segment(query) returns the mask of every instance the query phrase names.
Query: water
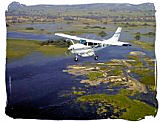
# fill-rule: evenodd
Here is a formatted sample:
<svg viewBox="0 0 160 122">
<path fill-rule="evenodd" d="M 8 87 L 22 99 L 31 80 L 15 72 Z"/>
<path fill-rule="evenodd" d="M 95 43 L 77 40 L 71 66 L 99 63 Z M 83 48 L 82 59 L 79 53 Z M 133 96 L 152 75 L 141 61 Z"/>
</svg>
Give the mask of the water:
<svg viewBox="0 0 160 122">
<path fill-rule="evenodd" d="M 34 34 L 30 33 L 16 32 L 7 32 L 7 38 L 21 39 L 34 40 L 44 41 L 50 39 L 50 38 L 54 38 L 54 35 L 44 34 Z"/>
<path fill-rule="evenodd" d="M 59 94 L 64 91 L 70 91 L 73 86 L 84 88 L 84 84 L 80 84 L 80 79 L 76 77 L 63 72 L 63 68 L 64 70 L 69 65 L 77 64 L 81 64 L 85 62 L 106 62 L 112 59 L 126 59 L 129 52 L 134 51 L 140 51 L 145 52 L 147 56 L 154 58 L 154 53 L 151 51 L 147 51 L 133 46 L 129 47 L 123 47 L 111 46 L 97 52 L 96 53 L 99 57 L 99 61 L 95 61 L 93 57 L 79 58 L 79 62 L 74 62 L 72 56 L 61 57 L 45 56 L 40 53 L 33 53 L 20 59 L 15 60 L 7 62 L 6 69 L 6 78 L 7 90 L 12 90 L 8 95 L 8 99 L 7 114 L 14 117 L 33 118 L 61 119 L 76 119 L 86 119 L 85 116 L 95 118 L 95 114 L 86 113 L 79 109 L 77 104 L 73 103 L 74 98 L 67 98 L 59 97 Z M 41 40 L 39 41 L 47 40 L 54 35 L 40 34 L 35 34 L 15 32 L 8 32 L 7 37 L 10 38 L 21 38 L 35 40 Z M 90 93 L 102 93 L 115 94 L 121 89 L 117 87 L 113 88 L 113 91 L 108 91 L 102 88 L 108 87 L 103 85 L 98 87 L 99 89 L 96 91 L 94 91 L 94 87 L 90 87 Z M 127 32 L 123 32 L 121 36 L 121 40 L 124 41 L 131 38 L 130 35 L 127 35 Z M 80 36 L 87 37 L 91 37 L 97 39 L 103 39 L 92 34 L 82 35 Z M 104 38 L 108 39 L 110 36 L 114 33 L 110 31 L 110 34 Z M 11 82 L 12 86 L 11 89 L 8 86 L 9 82 L 11 78 Z M 108 116 L 111 115 L 111 110 L 108 114 Z M 29 112 L 32 111 L 32 114 Z"/>
<path fill-rule="evenodd" d="M 9 104 L 7 114 L 13 117 L 20 118 L 18 117 L 27 118 L 32 118 L 63 119 L 81 119 L 89 117 L 93 119 L 94 118 L 95 118 L 96 113 L 92 114 L 92 117 L 89 111 L 85 112 L 80 109 L 76 103 L 72 103 L 72 99 L 76 99 L 73 97 L 67 98 L 59 97 L 59 93 L 63 91 L 71 91 L 72 86 L 77 87 L 82 87 L 84 90 L 84 84 L 79 84 L 80 80 L 79 80 L 75 77 L 66 73 L 62 72 L 63 69 L 66 69 L 67 66 L 75 64 L 75 63 L 71 57 L 62 58 L 62 57 L 59 58 L 47 57 L 40 54 L 35 53 L 22 59 L 7 64 L 6 77 L 7 82 L 9 81 L 8 77 L 10 76 L 12 79 L 12 87 L 11 91 L 12 91 L 8 97 L 9 97 Z M 111 93 L 104 90 L 99 90 L 96 92 L 101 93 L 105 92 L 109 93 Z M 91 92 L 95 93 L 94 88 L 90 88 Z M 87 60 L 82 60 L 79 63 L 85 62 Z M 33 111 L 31 116 L 29 111 Z M 116 93 L 118 89 L 116 87 L 115 91 Z M 94 59 L 90 59 L 88 60 L 92 60 Z M 83 113 L 81 114 L 78 113 Z"/>
<path fill-rule="evenodd" d="M 12 89 L 13 87 L 12 93 L 14 94 L 13 99 L 13 103 L 24 101 L 29 99 L 32 100 L 46 95 L 50 93 L 53 93 L 52 97 L 58 92 L 57 90 L 61 91 L 62 90 L 70 88 L 70 86 L 76 85 L 71 83 L 75 80 L 72 76 L 62 72 L 63 69 L 67 69 L 65 68 L 69 65 L 77 64 L 73 61 L 73 57 L 61 57 L 57 58 L 53 57 L 49 57 L 45 56 L 40 53 L 32 53 L 32 54 L 21 59 L 7 63 L 7 78 L 10 76 L 12 79 Z M 99 60 L 95 61 L 93 57 L 83 58 L 79 58 L 79 62 L 77 63 L 92 62 L 104 62 L 108 61 L 112 59 L 122 59 L 127 58 L 126 55 L 131 51 L 136 51 L 134 50 L 142 51 L 142 49 L 139 49 L 135 47 L 116 47 L 116 49 L 115 50 L 115 46 L 111 46 L 97 52 L 98 57 L 99 55 Z M 150 52 L 145 52 L 152 57 L 155 56 Z M 19 91 L 23 91 L 24 92 L 19 92 Z M 42 89 L 45 88 L 44 90 Z M 34 95 L 32 96 L 29 95 Z"/>
<path fill-rule="evenodd" d="M 7 32 L 7 38 L 25 39 L 31 40 L 35 40 L 44 41 L 50 39 L 54 39 L 59 38 L 53 34 L 35 34 L 31 33 L 15 32 Z M 135 29 L 124 31 L 127 29 L 122 29 L 120 40 L 126 42 L 131 40 L 135 40 L 135 33 L 139 32 L 144 34 L 145 33 L 151 32 L 155 32 L 155 29 L 153 28 L 143 27 L 141 28 Z M 61 31 L 61 26 L 68 29 L 66 31 L 74 30 L 72 29 L 74 28 L 66 24 L 25 24 L 20 26 L 25 27 L 33 27 L 37 29 L 41 29 L 44 28 L 48 31 L 56 32 L 57 30 Z M 109 31 L 107 31 L 107 36 L 103 37 L 98 36 L 95 34 L 89 34 L 91 33 L 79 35 L 79 37 L 89 38 L 91 39 L 102 40 L 110 38 L 114 33 L 116 31 L 116 27 L 115 27 L 112 25 L 106 25 L 106 29 L 107 27 L 111 28 L 111 27 L 115 28 L 115 30 Z M 140 41 L 153 42 L 156 40 L 154 39 L 156 38 L 152 37 L 141 36 Z M 63 28 L 63 30 L 64 32 L 65 30 Z M 16 25 L 19 26 L 21 25 Z"/>
<path fill-rule="evenodd" d="M 70 30 L 71 28 L 72 27 L 68 24 L 60 23 L 34 23 L 30 24 L 17 24 L 13 26 L 16 26 L 16 28 L 22 29 L 30 27 L 34 27 L 32 28 L 39 30 L 43 29 L 48 31 L 49 32 L 53 32 L 63 30 Z"/>
</svg>

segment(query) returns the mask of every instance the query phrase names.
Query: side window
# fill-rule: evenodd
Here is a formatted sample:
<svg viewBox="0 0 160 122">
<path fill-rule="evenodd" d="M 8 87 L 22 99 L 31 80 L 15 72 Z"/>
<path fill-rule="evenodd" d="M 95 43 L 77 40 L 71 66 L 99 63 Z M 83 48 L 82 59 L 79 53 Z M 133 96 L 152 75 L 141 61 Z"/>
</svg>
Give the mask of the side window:
<svg viewBox="0 0 160 122">
<path fill-rule="evenodd" d="M 93 43 L 92 42 L 88 42 L 88 46 L 93 46 Z"/>
<path fill-rule="evenodd" d="M 80 44 L 82 44 L 87 45 L 86 40 L 80 40 Z"/>
<path fill-rule="evenodd" d="M 98 44 L 99 43 L 94 43 L 94 46 L 97 46 Z"/>
</svg>

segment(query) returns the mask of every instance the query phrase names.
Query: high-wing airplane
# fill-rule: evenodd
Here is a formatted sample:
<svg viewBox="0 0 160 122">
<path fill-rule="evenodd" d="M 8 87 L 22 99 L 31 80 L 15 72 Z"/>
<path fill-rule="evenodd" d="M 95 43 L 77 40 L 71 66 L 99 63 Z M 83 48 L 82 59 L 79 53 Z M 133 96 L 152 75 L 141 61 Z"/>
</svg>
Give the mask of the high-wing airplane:
<svg viewBox="0 0 160 122">
<path fill-rule="evenodd" d="M 68 40 L 70 40 L 72 43 L 73 44 L 69 46 L 68 50 L 75 55 L 74 61 L 78 61 L 78 56 L 83 57 L 95 56 L 94 57 L 94 59 L 97 60 L 98 58 L 98 57 L 95 53 L 95 51 L 97 51 L 104 48 L 112 45 L 121 46 L 131 46 L 131 44 L 129 43 L 119 41 L 120 33 L 122 29 L 121 27 L 118 27 L 116 31 L 112 37 L 107 40 L 102 40 L 102 41 L 100 40 L 88 39 L 75 36 L 73 36 L 61 33 L 55 33 L 55 35 L 65 38 Z M 78 41 L 78 43 L 74 43 L 74 40 Z"/>
</svg>

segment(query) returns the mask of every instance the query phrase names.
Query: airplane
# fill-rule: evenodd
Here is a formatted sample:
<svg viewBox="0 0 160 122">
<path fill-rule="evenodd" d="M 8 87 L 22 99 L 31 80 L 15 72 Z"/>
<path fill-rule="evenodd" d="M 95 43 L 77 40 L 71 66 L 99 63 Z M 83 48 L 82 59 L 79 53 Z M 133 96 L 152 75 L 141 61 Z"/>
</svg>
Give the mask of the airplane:
<svg viewBox="0 0 160 122">
<path fill-rule="evenodd" d="M 68 40 L 72 42 L 72 46 L 71 44 L 68 49 L 71 53 L 75 55 L 74 61 L 78 62 L 78 56 L 83 57 L 87 57 L 94 56 L 94 59 L 97 60 L 98 60 L 98 56 L 95 53 L 95 52 L 104 48 L 112 45 L 117 46 L 131 46 L 131 44 L 126 42 L 123 42 L 119 41 L 120 34 L 122 29 L 121 27 L 118 27 L 116 31 L 112 37 L 106 40 L 98 40 L 83 38 L 75 36 L 73 36 L 61 33 L 55 33 L 55 35 L 61 37 L 66 38 L 66 41 L 68 41 Z M 79 42 L 77 43 L 75 43 L 74 40 L 77 41 Z"/>
</svg>

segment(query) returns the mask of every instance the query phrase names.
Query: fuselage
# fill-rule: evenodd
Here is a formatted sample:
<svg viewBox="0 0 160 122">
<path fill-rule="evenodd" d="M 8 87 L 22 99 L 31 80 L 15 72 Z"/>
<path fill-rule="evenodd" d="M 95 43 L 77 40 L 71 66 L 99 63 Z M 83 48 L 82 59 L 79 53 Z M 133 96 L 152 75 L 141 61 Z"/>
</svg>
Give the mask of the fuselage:
<svg viewBox="0 0 160 122">
<path fill-rule="evenodd" d="M 68 34 L 56 33 L 55 35 L 69 39 L 72 43 L 72 45 L 67 49 L 72 52 L 71 53 L 75 54 L 75 61 L 78 61 L 78 56 L 85 57 L 94 56 L 95 60 L 99 59 L 98 58 L 98 57 L 95 53 L 95 51 L 97 51 L 109 46 L 113 45 L 114 46 L 131 46 L 131 44 L 126 42 L 123 42 L 119 41 L 120 33 L 122 29 L 121 27 L 118 27 L 116 31 L 112 37 L 106 40 L 98 40 L 83 38 L 75 36 L 67 35 Z M 79 42 L 75 44 L 74 41 L 74 40 Z"/>
<path fill-rule="evenodd" d="M 75 44 L 72 45 L 67 49 L 71 51 L 71 53 L 84 57 L 93 56 L 94 55 L 94 51 L 92 47 L 90 46 L 89 46 L 82 44 L 79 43 Z"/>
</svg>

